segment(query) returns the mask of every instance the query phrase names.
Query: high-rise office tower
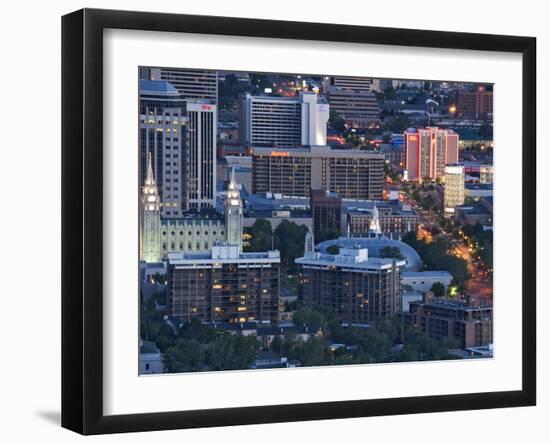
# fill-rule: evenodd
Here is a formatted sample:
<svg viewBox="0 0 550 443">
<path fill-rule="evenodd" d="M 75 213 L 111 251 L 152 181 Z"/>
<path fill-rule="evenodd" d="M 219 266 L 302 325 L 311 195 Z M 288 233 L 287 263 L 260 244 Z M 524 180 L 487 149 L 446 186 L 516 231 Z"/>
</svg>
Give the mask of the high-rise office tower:
<svg viewBox="0 0 550 443">
<path fill-rule="evenodd" d="M 178 216 L 187 208 L 186 183 L 186 161 L 185 150 L 187 133 L 186 104 L 181 95 L 170 83 L 163 81 L 140 80 L 139 146 L 140 154 L 140 162 L 139 166 L 140 184 L 144 184 L 147 173 L 147 157 L 149 152 L 155 173 L 161 204 L 161 215 L 171 217 Z"/>
<path fill-rule="evenodd" d="M 372 78 L 364 77 L 342 76 L 332 76 L 334 77 L 329 77 L 325 83 L 325 87 L 330 87 L 330 86 L 342 89 L 358 91 L 375 92 L 380 91 L 380 80 Z"/>
<path fill-rule="evenodd" d="M 187 164 L 187 186 L 188 208 L 196 210 L 215 206 L 216 190 L 216 145 L 217 123 L 217 106 L 208 102 L 187 100 L 186 106 L 188 123 L 186 154 Z"/>
<path fill-rule="evenodd" d="M 218 76 L 216 71 L 197 69 L 173 68 L 147 68 L 142 73 L 142 77 L 152 80 L 162 80 L 167 81 L 175 87 L 184 99 L 189 99 L 210 100 L 217 103 L 218 93 Z"/>
<path fill-rule="evenodd" d="M 376 97 L 373 92 L 365 90 L 356 90 L 333 87 L 329 87 L 326 91 L 328 101 L 332 110 L 338 112 L 347 123 L 354 127 L 366 127 L 372 122 L 380 119 L 380 111 Z"/>
<path fill-rule="evenodd" d="M 460 165 L 448 165 L 445 167 L 444 178 L 444 213 L 450 215 L 454 214 L 455 207 L 464 204 L 465 194 L 465 181 L 464 166 Z"/>
<path fill-rule="evenodd" d="M 428 127 L 412 131 L 405 132 L 405 167 L 409 180 L 417 180 L 428 179 L 433 180 L 443 177 L 445 165 L 458 162 L 459 144 L 459 135 L 451 130 L 445 130 L 434 127 Z"/>
<path fill-rule="evenodd" d="M 342 199 L 338 194 L 317 188 L 318 189 L 311 189 L 310 198 L 310 207 L 313 227 L 313 231 L 317 236 L 328 229 L 340 231 L 342 208 Z"/>
<path fill-rule="evenodd" d="M 243 144 L 249 144 L 255 147 L 272 147 L 291 148 L 299 146 L 326 145 L 326 131 L 329 114 L 329 105 L 314 92 L 300 92 L 299 96 L 293 97 L 254 96 L 247 94 L 243 99 L 241 105 L 240 128 L 240 139 Z"/>
</svg>

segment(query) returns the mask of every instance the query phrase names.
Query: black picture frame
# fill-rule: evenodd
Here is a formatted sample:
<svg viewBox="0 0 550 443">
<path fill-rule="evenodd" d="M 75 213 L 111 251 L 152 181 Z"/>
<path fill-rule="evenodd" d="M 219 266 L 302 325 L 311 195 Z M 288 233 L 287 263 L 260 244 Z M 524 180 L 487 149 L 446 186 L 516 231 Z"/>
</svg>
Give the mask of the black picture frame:
<svg viewBox="0 0 550 443">
<path fill-rule="evenodd" d="M 95 434 L 310 420 L 524 406 L 536 405 L 536 84 L 536 38 L 525 37 L 401 29 L 221 17 L 84 9 L 62 17 L 62 426 L 82 434 Z M 309 40 L 508 52 L 521 54 L 523 67 L 522 170 L 523 199 L 522 268 L 523 283 L 521 301 L 522 335 L 522 389 L 515 391 L 444 395 L 231 408 L 106 416 L 103 412 L 102 273 L 103 259 L 102 238 L 103 147 L 103 112 L 103 31 L 108 28 Z"/>
</svg>

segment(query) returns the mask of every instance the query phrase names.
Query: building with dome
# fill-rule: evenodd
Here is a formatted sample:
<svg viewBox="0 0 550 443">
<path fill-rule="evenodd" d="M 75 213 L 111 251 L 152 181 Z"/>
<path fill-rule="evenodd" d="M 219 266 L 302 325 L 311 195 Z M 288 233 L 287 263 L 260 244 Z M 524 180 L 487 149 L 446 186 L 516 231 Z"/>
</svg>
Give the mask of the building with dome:
<svg viewBox="0 0 550 443">
<path fill-rule="evenodd" d="M 391 316 L 401 312 L 401 297 L 400 274 L 407 262 L 403 259 L 372 257 L 368 248 L 353 243 L 341 246 L 338 254 L 314 251 L 313 233 L 309 231 L 306 237 L 304 256 L 295 260 L 300 272 L 300 297 L 305 305 L 317 305 L 328 306 L 334 309 L 340 321 L 345 325 L 358 325 L 369 324 L 382 317 Z"/>
<path fill-rule="evenodd" d="M 315 246 L 322 253 L 327 253 L 332 246 L 336 246 L 342 249 L 368 249 L 369 256 L 375 258 L 385 258 L 383 253 L 386 248 L 391 247 L 398 249 L 405 262 L 404 266 L 404 270 L 411 271 L 419 271 L 422 266 L 422 260 L 416 251 L 409 245 L 399 240 L 389 238 L 384 235 L 381 229 L 380 222 L 380 214 L 375 204 L 371 212 L 368 234 L 364 237 L 352 237 L 350 224 L 348 219 L 346 236 L 322 242 Z"/>
</svg>

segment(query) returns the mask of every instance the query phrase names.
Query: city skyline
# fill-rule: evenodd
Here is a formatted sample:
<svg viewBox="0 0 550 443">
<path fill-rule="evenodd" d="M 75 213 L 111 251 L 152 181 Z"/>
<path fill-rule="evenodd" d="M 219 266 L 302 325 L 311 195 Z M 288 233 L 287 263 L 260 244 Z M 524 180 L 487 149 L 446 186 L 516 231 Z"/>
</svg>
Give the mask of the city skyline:
<svg viewBox="0 0 550 443">
<path fill-rule="evenodd" d="M 140 189 L 140 374 L 434 360 L 492 356 L 492 295 L 493 89 L 491 84 L 359 77 L 140 67 Z"/>
</svg>

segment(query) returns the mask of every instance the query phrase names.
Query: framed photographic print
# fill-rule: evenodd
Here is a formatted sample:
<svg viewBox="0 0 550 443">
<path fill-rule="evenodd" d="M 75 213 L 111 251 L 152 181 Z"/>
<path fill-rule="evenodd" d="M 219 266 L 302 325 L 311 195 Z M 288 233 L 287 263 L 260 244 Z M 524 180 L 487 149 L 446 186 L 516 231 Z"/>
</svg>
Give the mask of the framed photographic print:
<svg viewBox="0 0 550 443">
<path fill-rule="evenodd" d="M 536 398 L 535 311 L 536 301 L 535 38 L 216 17 L 84 9 L 62 17 L 63 187 L 62 426 L 84 434 L 93 434 L 535 405 Z"/>
</svg>

